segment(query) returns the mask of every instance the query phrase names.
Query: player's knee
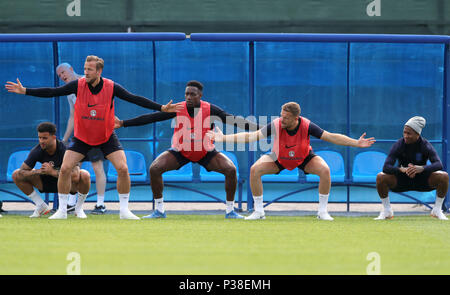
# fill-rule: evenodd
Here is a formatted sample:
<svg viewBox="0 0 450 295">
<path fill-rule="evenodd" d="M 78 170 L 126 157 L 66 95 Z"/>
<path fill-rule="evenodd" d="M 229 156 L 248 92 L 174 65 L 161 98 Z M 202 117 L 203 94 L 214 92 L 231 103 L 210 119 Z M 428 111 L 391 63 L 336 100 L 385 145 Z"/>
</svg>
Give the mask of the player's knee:
<svg viewBox="0 0 450 295">
<path fill-rule="evenodd" d="M 331 178 L 330 174 L 330 170 L 328 166 L 329 165 L 324 165 L 318 169 L 316 173 L 320 178 L 322 180 L 326 180 Z"/>
<path fill-rule="evenodd" d="M 385 181 L 385 174 L 382 172 L 381 172 L 377 174 L 376 178 L 376 182 L 377 186 L 380 185 L 382 185 Z"/>
<path fill-rule="evenodd" d="M 155 161 L 155 162 L 152 163 L 149 169 L 150 176 L 151 175 L 159 175 L 163 173 L 163 169 L 162 165 L 161 165 Z"/>
<path fill-rule="evenodd" d="M 64 162 L 60 169 L 60 176 L 63 175 L 63 176 L 67 175 L 71 175 L 72 171 L 72 167 L 68 166 L 69 165 L 64 165 Z"/>
<path fill-rule="evenodd" d="M 116 169 L 118 176 L 126 176 L 128 173 L 128 166 L 125 164 L 121 164 L 117 166 Z"/>
<path fill-rule="evenodd" d="M 449 176 L 447 172 L 443 171 L 442 170 L 439 174 L 439 179 L 440 183 L 448 185 L 449 180 Z"/>
<path fill-rule="evenodd" d="M 84 170 L 80 170 L 80 174 L 81 182 L 85 184 L 88 183 L 90 183 L 90 173 L 88 171 Z"/>
<path fill-rule="evenodd" d="M 322 177 L 328 178 L 332 177 L 330 175 L 330 169 L 328 165 L 324 166 L 321 168 L 320 175 Z"/>
<path fill-rule="evenodd" d="M 13 172 L 12 177 L 13 180 L 15 184 L 16 183 L 22 180 L 22 178 L 20 174 L 19 169 L 17 169 Z"/>
<path fill-rule="evenodd" d="M 72 183 L 77 184 L 80 182 L 80 177 L 81 177 L 80 173 L 72 173 L 71 175 L 71 179 Z"/>
<path fill-rule="evenodd" d="M 227 166 L 224 170 L 224 175 L 228 177 L 236 177 L 237 173 L 236 167 L 234 165 L 231 165 Z"/>
</svg>

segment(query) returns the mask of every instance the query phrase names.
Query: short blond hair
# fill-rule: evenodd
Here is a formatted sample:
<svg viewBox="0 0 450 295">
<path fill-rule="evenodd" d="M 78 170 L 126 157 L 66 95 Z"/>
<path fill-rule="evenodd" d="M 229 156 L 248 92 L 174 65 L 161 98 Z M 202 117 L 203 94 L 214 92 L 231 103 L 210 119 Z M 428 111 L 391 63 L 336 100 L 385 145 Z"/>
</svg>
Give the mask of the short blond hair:
<svg viewBox="0 0 450 295">
<path fill-rule="evenodd" d="M 92 61 L 96 62 L 96 70 L 98 70 L 103 69 L 104 65 L 104 60 L 101 58 L 97 56 L 93 55 L 90 55 L 86 57 L 86 62 L 90 62 Z"/>
<path fill-rule="evenodd" d="M 300 115 L 301 111 L 301 109 L 298 103 L 294 102 L 290 102 L 283 104 L 282 109 L 282 110 L 290 113 L 297 117 L 298 116 Z"/>
</svg>

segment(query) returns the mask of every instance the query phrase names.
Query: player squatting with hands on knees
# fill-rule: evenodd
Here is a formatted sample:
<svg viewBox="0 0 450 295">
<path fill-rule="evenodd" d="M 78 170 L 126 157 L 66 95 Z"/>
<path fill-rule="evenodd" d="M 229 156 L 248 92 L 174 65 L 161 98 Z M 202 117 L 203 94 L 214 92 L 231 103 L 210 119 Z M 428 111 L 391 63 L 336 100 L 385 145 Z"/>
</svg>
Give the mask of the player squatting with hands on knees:
<svg viewBox="0 0 450 295">
<path fill-rule="evenodd" d="M 27 157 L 20 167 L 13 172 L 12 178 L 17 187 L 31 199 L 36 206 L 31 218 L 36 218 L 48 214 L 50 210 L 49 206 L 44 202 L 40 195 L 36 192 L 35 188 L 42 193 L 58 193 L 57 182 L 58 182 L 59 172 L 66 150 L 66 146 L 56 138 L 56 126 L 52 123 L 48 122 L 44 122 L 39 124 L 37 128 L 39 144 L 32 148 Z M 88 171 L 81 169 L 76 165 L 72 170 L 70 177 L 70 192 L 75 195 L 78 190 L 78 200 L 75 206 L 75 215 L 79 218 L 87 218 L 82 208 L 82 205 L 88 194 L 90 187 L 90 175 Z M 38 161 L 43 164 L 40 169 L 33 169 Z"/>
<path fill-rule="evenodd" d="M 327 207 L 331 184 L 330 170 L 326 162 L 320 156 L 315 155 L 310 144 L 310 135 L 334 144 L 348 146 L 363 148 L 367 148 L 373 145 L 375 141 L 374 137 L 369 138 L 365 138 L 366 132 L 358 139 L 353 139 L 345 135 L 336 133 L 331 133 L 322 129 L 317 125 L 304 117 L 300 116 L 301 110 L 299 105 L 295 102 L 288 102 L 282 106 L 280 117 L 258 130 L 253 132 L 244 132 L 224 135 L 218 127 L 215 132 L 209 130 L 208 135 L 213 140 L 217 142 L 245 143 L 254 142 L 273 135 L 276 137 L 270 154 L 263 155 L 251 166 L 250 173 L 250 184 L 254 201 L 255 211 L 244 219 L 250 220 L 265 219 L 265 215 L 263 203 L 263 185 L 260 177 L 266 174 L 278 174 L 284 169 L 292 170 L 296 168 L 300 169 L 307 173 L 318 175 L 320 179 L 319 184 L 319 206 L 317 215 L 318 219 L 326 220 L 330 221 L 334 219 L 329 215 Z"/>
<path fill-rule="evenodd" d="M 144 97 L 131 94 L 118 84 L 109 79 L 101 77 L 105 62 L 99 57 L 91 55 L 86 58 L 84 66 L 84 77 L 66 84 L 60 87 L 50 88 L 24 88 L 18 78 L 16 83 L 8 81 L 4 87 L 10 92 L 41 97 L 53 97 L 74 94 L 78 97 L 74 109 L 74 137 L 64 156 L 58 179 L 58 189 L 59 207 L 57 211 L 51 218 L 56 219 L 67 219 L 67 209 L 68 195 L 70 191 L 70 178 L 72 170 L 87 154 L 94 147 L 100 148 L 105 156 L 112 164 L 118 173 L 117 186 L 120 208 L 119 219 L 140 219 L 129 210 L 130 180 L 127 163 L 124 151 L 114 130 L 114 96 L 149 109 L 168 112 L 176 112 L 178 107 L 170 102 L 164 106 Z"/>
</svg>

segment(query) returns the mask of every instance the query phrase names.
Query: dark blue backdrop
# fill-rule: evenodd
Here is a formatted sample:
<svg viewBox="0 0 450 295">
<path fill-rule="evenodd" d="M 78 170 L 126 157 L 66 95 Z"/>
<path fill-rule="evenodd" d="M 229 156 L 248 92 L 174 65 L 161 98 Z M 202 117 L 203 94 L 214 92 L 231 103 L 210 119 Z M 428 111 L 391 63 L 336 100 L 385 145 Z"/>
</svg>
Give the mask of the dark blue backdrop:
<svg viewBox="0 0 450 295">
<path fill-rule="evenodd" d="M 263 42 L 195 42 L 188 39 L 184 41 L 173 41 L 29 42 L 0 42 L 0 81 L 14 81 L 18 76 L 25 87 L 55 86 L 59 83 L 54 66 L 62 61 L 72 64 L 76 72 L 82 74 L 85 57 L 90 54 L 98 55 L 106 61 L 103 76 L 112 79 L 130 91 L 162 103 L 184 100 L 185 82 L 194 79 L 201 81 L 205 86 L 204 99 L 221 107 L 229 113 L 244 116 L 277 116 L 283 103 L 296 100 L 301 106 L 303 115 L 330 132 L 339 132 L 357 138 L 364 132 L 381 140 L 372 147 L 387 153 L 393 141 L 401 137 L 403 124 L 412 116 L 421 115 L 428 120 L 422 135 L 433 143 L 445 164 L 448 150 L 443 151 L 446 134 L 445 77 L 444 73 L 446 48 L 444 44 L 389 43 Z M 16 150 L 29 149 L 37 143 L 35 126 L 42 121 L 57 122 L 59 135 L 63 136 L 69 112 L 69 108 L 66 97 L 45 99 L 11 94 L 3 89 L 0 93 L 2 104 L 0 111 L 0 181 L 5 181 L 7 163 L 9 155 Z M 151 125 L 121 129 L 117 132 L 125 148 L 139 151 L 144 153 L 148 166 L 155 156 L 169 147 L 172 134 L 171 121 Z M 116 115 L 122 119 L 131 118 L 150 111 L 116 98 Z M 339 151 L 350 165 L 355 154 L 361 150 L 335 146 L 319 141 L 312 141 L 313 149 L 331 149 Z M 247 177 L 249 169 L 247 151 L 237 151 L 241 175 Z M 256 158 L 263 151 L 256 151 Z"/>
</svg>

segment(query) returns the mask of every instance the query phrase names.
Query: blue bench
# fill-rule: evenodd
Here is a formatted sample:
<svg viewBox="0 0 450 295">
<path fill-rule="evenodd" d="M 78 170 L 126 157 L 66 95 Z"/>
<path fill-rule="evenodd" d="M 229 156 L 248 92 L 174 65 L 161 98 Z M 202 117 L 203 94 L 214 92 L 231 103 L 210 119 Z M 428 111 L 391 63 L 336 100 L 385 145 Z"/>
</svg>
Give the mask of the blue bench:
<svg viewBox="0 0 450 295">
<path fill-rule="evenodd" d="M 352 178 L 351 185 L 361 187 L 376 188 L 376 180 L 377 174 L 383 170 L 384 163 L 387 156 L 385 153 L 377 151 L 364 151 L 356 155 L 353 163 Z M 433 208 L 428 204 L 408 194 L 402 192 L 398 192 L 395 194 L 399 194 L 415 201 L 431 209 Z M 431 163 L 428 160 L 427 164 Z"/>
<path fill-rule="evenodd" d="M 130 177 L 131 182 L 136 183 L 146 183 L 148 178 L 147 173 L 147 168 L 144 155 L 138 151 L 124 150 L 127 162 L 128 170 Z M 107 171 L 107 181 L 114 184 L 117 180 L 118 175 L 116 170 L 114 166 L 110 164 Z"/>
<path fill-rule="evenodd" d="M 21 150 L 12 153 L 8 159 L 8 163 L 6 175 L 6 183 L 14 183 L 12 176 L 15 170 L 20 168 L 28 156 L 30 150 Z M 33 202 L 28 198 L 23 196 L 23 194 L 19 194 L 13 191 L 8 190 L 0 188 L 0 191 L 17 197 L 31 203 Z M 52 194 L 55 201 L 52 208 L 57 209 L 57 194 Z M 45 201 L 48 205 L 49 201 L 49 193 L 45 193 Z M 42 165 L 40 162 L 37 162 L 34 169 L 40 169 Z"/>
<path fill-rule="evenodd" d="M 81 163 L 81 169 L 87 170 L 88 171 L 90 175 L 91 181 L 95 183 L 96 181 L 96 175 L 92 165 L 92 162 L 88 161 L 85 161 Z M 105 171 L 108 171 L 110 164 L 109 166 L 109 161 L 106 161 L 107 169 L 106 167 Z"/>
</svg>

